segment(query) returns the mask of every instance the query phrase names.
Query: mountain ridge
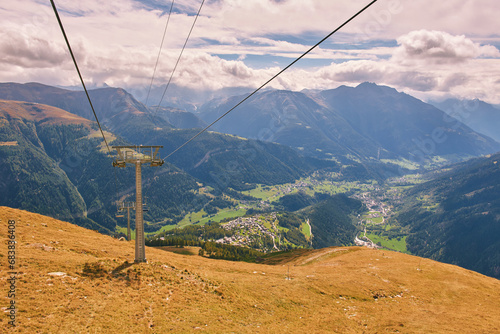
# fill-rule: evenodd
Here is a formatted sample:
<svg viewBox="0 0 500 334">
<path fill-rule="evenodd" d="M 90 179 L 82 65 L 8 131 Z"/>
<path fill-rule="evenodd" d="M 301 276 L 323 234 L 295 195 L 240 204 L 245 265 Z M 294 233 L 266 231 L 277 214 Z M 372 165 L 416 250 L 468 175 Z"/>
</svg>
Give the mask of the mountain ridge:
<svg viewBox="0 0 500 334">
<path fill-rule="evenodd" d="M 466 125 L 433 106 L 404 93 L 399 92 L 393 88 L 372 83 L 363 83 L 355 87 L 341 86 L 332 90 L 297 92 L 275 90 L 259 92 L 214 126 L 218 131 L 246 137 L 276 142 L 296 148 L 305 154 L 324 158 L 355 157 L 369 160 L 402 158 L 422 165 L 439 155 L 454 160 L 496 152 L 500 149 L 500 144 L 489 137 L 476 133 Z M 199 111 L 200 117 L 208 123 L 232 107 L 242 97 L 231 97 L 211 101 L 202 106 Z"/>
<path fill-rule="evenodd" d="M 84 124 L 88 126 L 94 122 L 71 113 L 56 107 L 53 107 L 42 104 L 20 101 L 0 100 L 0 117 L 12 119 L 23 119 L 37 122 L 39 124 L 47 122 L 51 124 Z"/>
<path fill-rule="evenodd" d="M 0 101 L 0 164 L 2 175 L 0 203 L 52 215 L 59 218 L 73 219 L 78 224 L 90 223 L 105 233 L 113 234 L 119 222 L 115 217 L 116 201 L 132 200 L 135 182 L 132 168 L 114 169 L 100 133 L 94 122 L 54 107 L 32 102 Z M 208 132 L 200 136 L 202 140 L 187 148 L 189 153 L 173 156 L 161 169 L 143 168 L 144 193 L 148 198 L 149 212 L 145 215 L 147 232 L 153 232 L 168 224 L 177 224 L 189 211 L 199 211 L 217 195 L 210 192 L 235 191 L 230 189 L 247 189 L 256 183 L 270 184 L 292 182 L 314 169 L 318 162 L 303 158 L 290 148 L 271 143 L 260 143 L 222 134 Z M 122 124 L 122 130 L 130 128 L 126 138 L 143 144 L 164 145 L 163 154 L 178 147 L 197 132 L 196 130 L 151 129 L 153 125 L 144 123 L 139 128 L 133 118 Z M 109 145 L 130 145 L 129 141 L 109 131 L 104 130 Z M 50 196 L 30 196 L 44 187 L 50 187 Z M 199 192 L 206 186 L 214 186 L 214 190 Z M 336 164 L 328 161 L 330 168 Z M 47 184 L 48 180 L 52 181 L 52 187 Z"/>
<path fill-rule="evenodd" d="M 451 116 L 459 119 L 473 129 L 478 132 L 488 136 L 500 142 L 500 135 L 498 131 L 498 124 L 500 124 L 500 107 L 485 102 L 478 99 L 470 100 L 463 100 L 451 98 L 441 102 L 430 101 L 430 103 L 441 109 Z"/>
<path fill-rule="evenodd" d="M 111 131 L 125 137 L 130 130 L 130 124 L 134 124 L 137 129 L 152 128 L 172 128 L 172 125 L 162 118 L 152 116 L 147 108 L 130 94 L 121 88 L 106 87 L 88 91 L 89 95 L 93 103 L 94 109 L 99 118 L 101 124 Z M 0 83 L 0 98 L 3 99 L 45 104 L 59 108 L 89 120 L 96 120 L 84 91 L 73 91 L 45 85 L 38 83 L 16 84 L 18 83 Z"/>
</svg>

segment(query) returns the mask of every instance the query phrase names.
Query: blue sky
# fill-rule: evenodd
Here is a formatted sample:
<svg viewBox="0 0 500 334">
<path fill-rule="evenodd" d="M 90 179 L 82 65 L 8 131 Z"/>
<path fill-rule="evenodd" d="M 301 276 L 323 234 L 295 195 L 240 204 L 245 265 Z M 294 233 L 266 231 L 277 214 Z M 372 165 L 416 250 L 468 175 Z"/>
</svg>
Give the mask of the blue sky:
<svg viewBox="0 0 500 334">
<path fill-rule="evenodd" d="M 500 103 L 500 45 L 499 24 L 500 2 L 491 0 L 462 0 L 434 1 L 381 0 L 270 85 L 279 89 L 331 89 L 343 84 L 353 86 L 365 81 L 388 85 L 423 99 L 436 99 L 449 97 L 478 98 L 494 103 Z M 206 0 L 197 23 L 172 81 L 177 85 L 200 90 L 210 90 L 239 86 L 258 87 L 285 66 L 369 2 L 360 0 Z M 85 1 L 55 0 L 85 79 L 91 87 L 106 85 L 126 88 L 147 89 L 153 72 L 171 1 L 151 0 L 131 0 Z M 49 2 L 38 0 L 17 0 L 0 5 L 0 73 L 2 81 L 26 82 L 35 81 L 47 84 L 65 86 L 78 85 L 78 80 Z M 202 0 L 175 1 L 154 83 L 159 86 L 167 81 Z"/>
</svg>

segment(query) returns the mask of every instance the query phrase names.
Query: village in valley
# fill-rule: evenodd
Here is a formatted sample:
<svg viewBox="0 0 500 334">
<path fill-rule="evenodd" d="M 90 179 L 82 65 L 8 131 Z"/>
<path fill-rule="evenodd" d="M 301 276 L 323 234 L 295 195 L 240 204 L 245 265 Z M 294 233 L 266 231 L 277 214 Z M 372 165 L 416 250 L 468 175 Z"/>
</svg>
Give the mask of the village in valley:
<svg viewBox="0 0 500 334">
<path fill-rule="evenodd" d="M 246 197 L 237 199 L 227 195 L 221 197 L 229 206 L 218 208 L 210 212 L 204 210 L 188 213 L 178 224 L 165 226 L 160 232 L 166 236 L 171 235 L 168 231 L 192 225 L 201 226 L 211 223 L 218 223 L 227 233 L 210 241 L 225 245 L 247 247 L 267 253 L 295 248 L 306 248 L 313 247 L 314 233 L 314 224 L 302 210 L 286 208 L 282 199 L 297 196 L 311 200 L 310 206 L 318 198 L 344 194 L 363 203 L 365 211 L 351 216 L 352 221 L 356 228 L 350 242 L 344 241 L 342 245 L 356 245 L 371 248 L 383 248 L 407 253 L 406 240 L 409 233 L 407 229 L 399 225 L 396 218 L 397 206 L 402 202 L 403 191 L 423 181 L 421 175 L 414 174 L 388 179 L 382 184 L 374 180 L 362 181 L 346 181 L 341 173 L 329 172 L 316 173 L 291 183 L 272 185 L 257 184 L 251 189 L 240 192 Z M 292 212 L 297 210 L 294 214 L 297 220 L 294 227 L 282 223 L 284 219 L 284 212 Z M 209 187 L 203 187 L 203 192 L 209 191 Z"/>
<path fill-rule="evenodd" d="M 273 212 L 267 216 L 261 215 L 250 217 L 239 217 L 221 226 L 227 230 L 235 232 L 233 235 L 218 239 L 216 242 L 226 244 L 241 246 L 249 246 L 255 243 L 258 239 L 260 240 L 270 238 L 273 240 L 273 245 L 272 250 L 279 250 L 276 244 L 281 245 L 280 235 L 278 227 L 279 225 L 277 220 L 276 213 Z"/>
<path fill-rule="evenodd" d="M 283 196 L 300 192 L 312 195 L 318 192 L 322 192 L 332 195 L 338 193 L 346 193 L 351 197 L 360 200 L 366 207 L 366 212 L 353 218 L 356 222 L 357 230 L 353 243 L 359 246 L 371 248 L 386 248 L 399 251 L 406 252 L 406 232 L 391 219 L 394 215 L 394 206 L 400 202 L 402 191 L 418 182 L 418 177 L 403 177 L 391 179 L 388 185 L 380 186 L 376 183 L 366 183 L 339 181 L 328 179 L 320 179 L 316 176 L 299 180 L 292 184 L 270 186 L 260 185 L 246 193 L 258 199 L 258 201 L 241 201 L 239 207 L 247 209 L 254 208 L 268 212 L 242 217 L 237 217 L 222 224 L 223 228 L 232 232 L 231 235 L 216 240 L 217 243 L 257 248 L 263 251 L 269 252 L 287 249 L 290 245 L 284 236 L 287 230 L 279 225 L 279 212 L 269 210 L 276 209 L 276 202 Z M 313 232 L 308 219 L 304 219 L 303 226 L 310 246 L 312 244 Z"/>
</svg>

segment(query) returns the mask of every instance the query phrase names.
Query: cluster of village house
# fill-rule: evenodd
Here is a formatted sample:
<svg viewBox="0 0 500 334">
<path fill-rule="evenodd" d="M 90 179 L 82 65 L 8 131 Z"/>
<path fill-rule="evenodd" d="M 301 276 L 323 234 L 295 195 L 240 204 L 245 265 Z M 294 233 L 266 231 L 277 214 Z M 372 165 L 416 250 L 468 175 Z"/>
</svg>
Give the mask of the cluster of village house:
<svg viewBox="0 0 500 334">
<path fill-rule="evenodd" d="M 260 223 L 258 218 L 254 217 L 239 217 L 221 226 L 227 230 L 237 230 L 241 232 L 245 231 L 247 235 L 266 235 L 274 239 L 275 235 L 269 230 L 261 223 Z M 220 243 L 245 246 L 249 241 L 249 237 L 241 234 L 226 237 L 216 240 L 216 242 Z M 276 213 L 271 213 L 271 218 L 276 220 Z"/>
</svg>

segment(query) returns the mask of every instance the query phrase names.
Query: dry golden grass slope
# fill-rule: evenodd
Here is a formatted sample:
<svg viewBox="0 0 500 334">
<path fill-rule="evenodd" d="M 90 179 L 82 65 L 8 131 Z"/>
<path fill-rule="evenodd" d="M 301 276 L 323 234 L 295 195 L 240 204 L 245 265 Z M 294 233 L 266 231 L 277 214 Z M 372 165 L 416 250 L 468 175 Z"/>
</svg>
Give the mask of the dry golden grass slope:
<svg viewBox="0 0 500 334">
<path fill-rule="evenodd" d="M 7 313 L 1 319 L 1 332 L 42 333 L 295 333 L 500 333 L 500 281 L 454 266 L 393 252 L 356 248 L 331 248 L 298 252 L 288 258 L 284 257 L 273 265 L 232 262 L 203 258 L 196 255 L 182 255 L 147 247 L 148 264 L 133 264 L 134 247 L 132 242 L 120 241 L 52 218 L 0 206 L 0 234 L 2 238 L 0 303 L 4 310 L 9 305 L 7 277 L 7 220 L 16 220 L 18 279 L 16 300 L 18 307 L 16 330 L 9 329 Z M 286 279 L 289 267 L 291 280 Z"/>
<path fill-rule="evenodd" d="M 93 122 L 91 121 L 58 108 L 46 105 L 35 103 L 17 101 L 1 100 L 0 98 L 0 119 L 16 119 L 33 121 L 46 124 L 83 124 L 89 127 Z"/>
</svg>

